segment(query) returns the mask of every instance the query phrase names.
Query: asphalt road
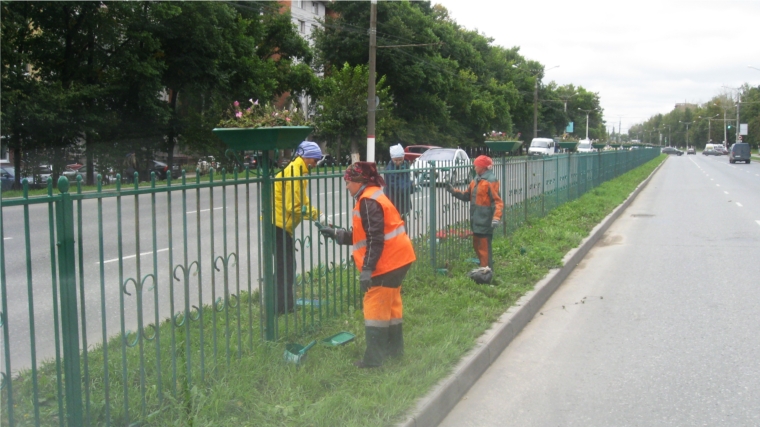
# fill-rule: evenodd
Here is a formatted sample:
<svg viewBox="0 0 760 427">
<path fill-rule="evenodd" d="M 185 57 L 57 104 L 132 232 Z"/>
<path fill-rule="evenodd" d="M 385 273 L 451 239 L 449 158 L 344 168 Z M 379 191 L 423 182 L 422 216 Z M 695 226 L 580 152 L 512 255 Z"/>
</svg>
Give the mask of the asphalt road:
<svg viewBox="0 0 760 427">
<path fill-rule="evenodd" d="M 760 163 L 730 165 L 726 157 L 681 156 L 669 158 L 643 191 L 532 320 L 439 425 L 447 427 L 478 426 L 610 426 L 760 425 L 760 349 L 758 313 L 760 306 Z"/>
<path fill-rule="evenodd" d="M 156 194 L 154 202 L 150 195 L 115 197 L 82 200 L 81 208 L 81 237 L 77 233 L 76 244 L 81 246 L 81 262 L 77 246 L 77 283 L 82 285 L 86 318 L 87 344 L 89 348 L 123 331 L 135 331 L 138 326 L 138 293 L 143 312 L 142 320 L 145 325 L 158 322 L 185 309 L 185 284 L 189 293 L 187 300 L 191 306 L 209 304 L 225 294 L 225 278 L 228 293 L 258 289 L 261 274 L 258 255 L 272 248 L 262 248 L 257 187 L 252 184 L 248 200 L 245 187 L 240 184 L 236 203 L 235 186 L 187 192 L 186 198 L 176 191 L 168 198 L 166 193 Z M 53 277 L 58 275 L 51 261 L 51 241 L 48 223 L 52 208 L 46 204 L 34 204 L 25 212 L 23 207 L 3 207 L 5 270 L 9 304 L 8 317 L 12 372 L 32 367 L 32 354 L 36 356 L 36 365 L 55 356 Z M 309 241 L 308 236 L 318 236 L 317 227 L 308 220 L 295 230 L 298 272 L 350 258 L 349 246 L 337 248 L 321 239 Z M 312 182 L 309 186 L 311 203 L 325 213 L 328 222 L 348 228 L 353 204 L 341 177 L 335 177 L 329 184 Z M 422 211 L 409 223 L 409 234 L 416 238 L 425 234 L 430 220 L 430 187 L 415 195 L 413 204 Z M 465 219 L 468 211 L 458 201 L 458 209 L 437 215 L 438 224 Z M 227 276 L 220 255 L 236 253 L 241 262 L 229 257 Z M 186 282 L 181 270 L 197 261 L 200 271 L 193 266 Z M 439 187 L 435 190 L 439 201 L 444 199 L 444 189 Z M 75 202 L 77 221 L 80 210 Z M 142 293 L 135 289 L 142 282 Z M 248 223 L 250 206 L 250 230 Z"/>
</svg>

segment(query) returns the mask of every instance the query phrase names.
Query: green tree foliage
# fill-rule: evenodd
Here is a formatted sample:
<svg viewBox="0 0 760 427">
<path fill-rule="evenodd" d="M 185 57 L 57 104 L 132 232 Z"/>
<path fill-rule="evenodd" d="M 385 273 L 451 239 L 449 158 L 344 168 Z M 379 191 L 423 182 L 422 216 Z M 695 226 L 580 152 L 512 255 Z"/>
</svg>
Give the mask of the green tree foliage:
<svg viewBox="0 0 760 427">
<path fill-rule="evenodd" d="M 758 146 L 760 131 L 760 87 L 753 87 L 746 84 L 738 88 L 738 94 L 729 94 L 725 93 L 717 95 L 705 103 L 689 105 L 679 105 L 667 114 L 658 114 L 641 123 L 632 126 L 629 131 L 630 138 L 645 138 L 657 143 L 661 134 L 663 143 L 682 147 L 686 145 L 687 137 L 687 123 L 690 123 L 688 127 L 688 140 L 690 145 L 702 148 L 710 141 L 719 143 L 723 141 L 725 136 L 728 146 L 736 142 L 736 108 L 737 96 L 741 99 L 740 112 L 740 122 L 748 124 L 748 135 L 743 139 L 754 147 Z"/>
<path fill-rule="evenodd" d="M 353 67 L 345 63 L 341 68 L 334 67 L 329 74 L 325 76 L 322 86 L 322 95 L 319 102 L 319 112 L 316 116 L 315 121 L 317 132 L 316 136 L 319 140 L 330 141 L 329 147 L 337 159 L 341 159 L 344 145 L 348 145 L 351 153 L 357 155 L 366 151 L 367 95 L 367 84 L 369 77 L 368 67 L 364 64 Z M 376 94 L 381 100 L 376 112 L 376 138 L 378 142 L 377 150 L 381 152 L 388 147 L 387 143 L 379 142 L 390 138 L 384 138 L 391 130 L 398 127 L 393 115 L 393 101 L 389 88 L 385 86 L 386 79 L 382 76 L 376 84 Z"/>
<path fill-rule="evenodd" d="M 78 157 L 83 151 L 91 172 L 94 157 L 104 167 L 122 168 L 125 155 L 131 151 L 147 162 L 158 151 L 165 151 L 171 160 L 174 146 L 179 142 L 187 149 L 202 152 L 222 148 L 210 133 L 221 114 L 236 99 L 258 98 L 266 101 L 285 94 L 313 94 L 318 80 L 309 66 L 312 55 L 307 42 L 297 34 L 288 14 L 275 2 L 2 2 L 2 116 L 3 134 L 17 161 L 29 156 L 29 165 L 41 161 L 30 157 L 36 153 L 58 162 L 58 171 L 70 156 Z"/>
</svg>

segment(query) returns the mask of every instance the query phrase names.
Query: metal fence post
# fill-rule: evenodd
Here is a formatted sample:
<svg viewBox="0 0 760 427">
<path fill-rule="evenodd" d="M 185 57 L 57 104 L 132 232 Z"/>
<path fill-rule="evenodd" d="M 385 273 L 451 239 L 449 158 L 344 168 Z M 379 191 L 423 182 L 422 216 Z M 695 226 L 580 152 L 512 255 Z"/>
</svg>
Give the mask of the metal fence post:
<svg viewBox="0 0 760 427">
<path fill-rule="evenodd" d="M 523 200 L 524 214 L 524 221 L 527 222 L 528 218 L 528 206 L 527 208 L 528 200 L 528 156 L 525 159 L 524 175 L 523 192 L 524 196 Z"/>
<path fill-rule="evenodd" d="M 262 223 L 262 229 L 263 237 L 262 241 L 264 250 L 262 256 L 264 288 L 265 306 L 266 317 L 265 322 L 265 339 L 272 342 L 276 339 L 275 328 L 276 315 L 275 298 L 276 286 L 274 282 L 274 262 L 273 258 L 274 252 L 268 248 L 274 248 L 274 225 L 273 221 L 272 178 L 269 171 L 268 152 L 265 152 L 264 159 L 261 163 L 262 175 L 261 195 Z"/>
<path fill-rule="evenodd" d="M 55 203 L 56 207 L 56 230 L 58 251 L 57 255 L 59 274 L 60 297 L 65 381 L 65 394 L 67 426 L 83 426 L 83 407 L 81 382 L 79 344 L 77 294 L 75 263 L 74 214 L 72 197 L 69 193 L 69 183 L 67 178 L 62 176 L 58 182 L 58 188 L 61 193 L 61 199 Z"/>
<path fill-rule="evenodd" d="M 436 256 L 437 247 L 436 220 L 436 203 L 437 181 L 437 173 L 435 161 L 430 161 L 431 167 L 428 181 L 430 190 L 430 224 L 429 228 L 430 238 L 430 249 L 431 265 L 433 269 L 437 269 Z"/>
</svg>

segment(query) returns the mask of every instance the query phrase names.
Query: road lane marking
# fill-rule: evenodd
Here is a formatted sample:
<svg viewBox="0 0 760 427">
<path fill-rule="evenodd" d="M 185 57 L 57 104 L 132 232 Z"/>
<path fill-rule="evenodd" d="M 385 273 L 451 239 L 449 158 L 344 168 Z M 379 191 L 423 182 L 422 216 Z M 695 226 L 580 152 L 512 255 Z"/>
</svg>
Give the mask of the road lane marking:
<svg viewBox="0 0 760 427">
<path fill-rule="evenodd" d="M 760 227 L 760 220 L 756 220 L 756 222 Z"/>
<path fill-rule="evenodd" d="M 726 191 L 723 192 L 728 195 L 729 193 Z"/>
<path fill-rule="evenodd" d="M 119 258 L 116 258 L 104 261 L 103 260 L 103 264 L 114 262 L 119 260 Z M 134 258 L 137 256 L 135 255 L 128 255 L 130 256 L 125 256 L 121 258 L 124 260 Z M 165 249 L 160 249 L 155 252 L 157 253 L 164 252 L 169 250 L 169 248 L 163 248 Z M 140 254 L 141 256 L 153 254 L 153 251 L 148 251 L 150 252 L 145 252 Z M 100 262 L 96 262 L 95 265 L 100 264 Z"/>
<path fill-rule="evenodd" d="M 188 211 L 187 214 L 194 214 L 198 212 L 198 211 Z M 199 211 L 201 212 L 207 212 L 211 210 L 209 209 L 203 209 Z M 214 208 L 214 210 L 220 210 L 224 208 L 222 207 L 216 207 L 218 208 Z"/>
<path fill-rule="evenodd" d="M 720 187 L 720 184 L 716 184 L 716 186 Z"/>
<path fill-rule="evenodd" d="M 14 238 L 10 237 L 4 237 L 3 241 L 4 240 L 10 240 Z"/>
<path fill-rule="evenodd" d="M 736 201 L 736 205 L 739 207 L 743 207 L 743 205 L 741 203 L 737 202 Z"/>
</svg>

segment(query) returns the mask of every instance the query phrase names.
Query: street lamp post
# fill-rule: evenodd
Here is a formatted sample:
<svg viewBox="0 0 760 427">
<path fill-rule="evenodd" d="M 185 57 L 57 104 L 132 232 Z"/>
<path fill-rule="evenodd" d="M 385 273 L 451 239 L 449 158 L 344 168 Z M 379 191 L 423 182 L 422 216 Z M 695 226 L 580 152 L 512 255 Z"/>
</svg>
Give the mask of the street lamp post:
<svg viewBox="0 0 760 427">
<path fill-rule="evenodd" d="M 586 124 L 586 138 L 584 139 L 588 140 L 588 132 L 589 120 L 589 116 L 590 112 L 598 110 L 596 108 L 588 110 L 583 110 L 585 109 L 578 108 L 578 110 L 585 112 L 587 117 Z"/>
<path fill-rule="evenodd" d="M 692 121 L 688 122 L 682 121 L 680 121 L 678 122 L 686 125 L 686 149 L 688 149 L 689 145 L 689 136 L 688 132 L 689 126 L 694 122 Z"/>
<path fill-rule="evenodd" d="M 539 79 L 538 76 L 542 71 L 545 72 L 555 68 L 559 68 L 559 65 L 546 69 L 533 72 L 521 69 L 516 64 L 512 64 L 513 68 L 527 72 L 533 77 L 535 78 L 534 86 L 533 125 L 533 138 L 537 138 L 537 116 L 538 94 L 538 83 Z"/>
</svg>

